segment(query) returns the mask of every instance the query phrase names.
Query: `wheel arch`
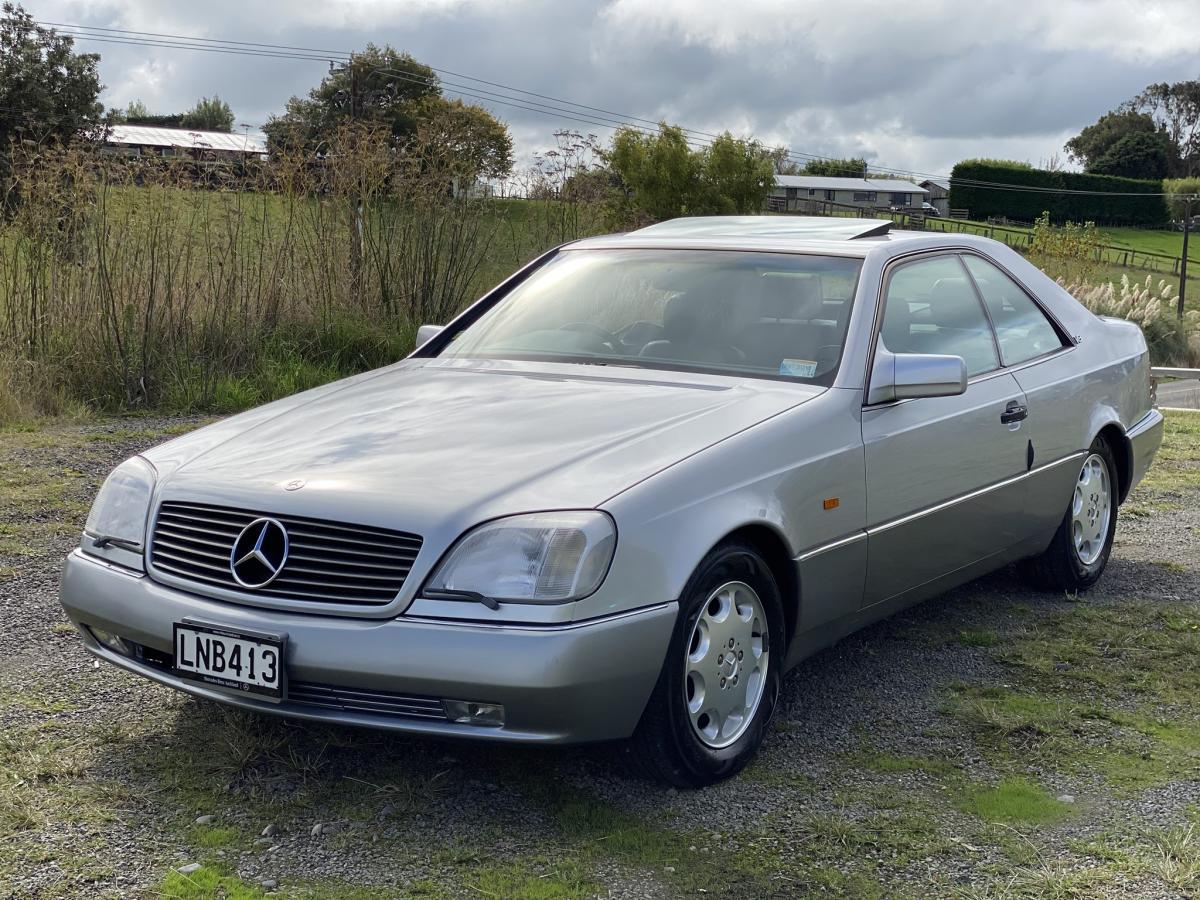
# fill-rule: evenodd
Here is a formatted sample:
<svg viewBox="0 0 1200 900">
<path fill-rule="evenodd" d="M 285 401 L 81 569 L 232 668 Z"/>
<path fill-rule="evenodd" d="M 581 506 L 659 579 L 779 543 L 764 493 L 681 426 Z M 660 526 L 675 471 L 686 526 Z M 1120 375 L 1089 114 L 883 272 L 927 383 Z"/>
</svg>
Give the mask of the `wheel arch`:
<svg viewBox="0 0 1200 900">
<path fill-rule="evenodd" d="M 753 546 L 762 555 L 775 579 L 780 591 L 784 616 L 785 648 L 791 641 L 799 621 L 800 603 L 800 588 L 798 572 L 788 544 L 781 533 L 766 523 L 755 523 L 741 526 L 725 535 L 714 547 L 731 541 L 743 541 Z"/>
<path fill-rule="evenodd" d="M 1100 429 L 1096 436 L 1103 437 L 1112 449 L 1117 467 L 1118 495 L 1118 504 L 1124 502 L 1130 490 L 1133 472 L 1133 454 L 1131 444 L 1122 427 L 1117 422 L 1110 422 Z"/>
</svg>

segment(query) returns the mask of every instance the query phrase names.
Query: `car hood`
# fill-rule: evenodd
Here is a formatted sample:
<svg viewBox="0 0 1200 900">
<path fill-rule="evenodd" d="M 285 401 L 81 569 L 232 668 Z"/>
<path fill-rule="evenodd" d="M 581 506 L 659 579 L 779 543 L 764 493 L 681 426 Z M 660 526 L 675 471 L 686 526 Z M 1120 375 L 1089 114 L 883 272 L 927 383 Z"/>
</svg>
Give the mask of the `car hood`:
<svg viewBox="0 0 1200 900">
<path fill-rule="evenodd" d="M 303 515 L 424 533 L 433 525 L 463 527 L 499 515 L 534 510 L 595 507 L 632 485 L 733 434 L 820 394 L 824 389 L 787 382 L 608 367 L 471 360 L 414 359 L 272 404 L 190 434 L 146 453 L 160 471 L 159 498 L 213 503 L 287 515 Z"/>
</svg>

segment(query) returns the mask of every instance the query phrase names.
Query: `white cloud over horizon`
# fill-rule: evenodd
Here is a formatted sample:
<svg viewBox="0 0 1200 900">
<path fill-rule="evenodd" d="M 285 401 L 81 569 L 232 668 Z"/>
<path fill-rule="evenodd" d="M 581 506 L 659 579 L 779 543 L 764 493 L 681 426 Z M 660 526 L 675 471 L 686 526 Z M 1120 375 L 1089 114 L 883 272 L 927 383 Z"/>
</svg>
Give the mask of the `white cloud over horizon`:
<svg viewBox="0 0 1200 900">
<path fill-rule="evenodd" d="M 1060 153 L 1067 138 L 1152 82 L 1200 78 L 1200 3 L 1171 0 L 1074 0 L 1016 3 L 997 0 L 914 0 L 904 5 L 854 0 L 827 3 L 744 0 L 733 4 L 701 0 L 513 0 L 504 3 L 479 0 L 329 0 L 323 3 L 144 0 L 27 0 L 25 6 L 38 20 L 340 50 L 386 43 L 438 68 L 651 120 L 663 118 L 702 132 L 730 131 L 816 155 L 863 155 L 879 166 L 943 174 L 960 158 L 991 155 L 1039 162 Z M 139 98 L 157 112 L 181 111 L 203 95 L 218 94 L 232 104 L 239 123 L 259 126 L 294 94 L 305 94 L 325 73 L 321 62 L 248 57 L 81 41 L 79 48 L 101 53 L 106 105 L 121 106 Z M 608 129 L 469 97 L 491 109 L 511 126 L 521 157 L 552 144 L 556 127 L 592 130 L 607 138 Z"/>
</svg>

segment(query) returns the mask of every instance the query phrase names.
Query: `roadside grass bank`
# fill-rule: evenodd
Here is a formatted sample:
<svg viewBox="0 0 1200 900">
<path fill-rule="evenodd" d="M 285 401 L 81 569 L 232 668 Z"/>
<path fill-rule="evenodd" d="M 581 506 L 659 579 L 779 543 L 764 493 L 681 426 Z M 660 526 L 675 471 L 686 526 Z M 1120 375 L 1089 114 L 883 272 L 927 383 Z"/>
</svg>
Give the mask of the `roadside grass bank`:
<svg viewBox="0 0 1200 900">
<path fill-rule="evenodd" d="M 943 897 L 947 898 L 1190 897 L 1200 888 L 1200 414 L 1171 412 L 1159 461 L 1122 510 L 1111 568 L 1092 593 L 1063 597 L 1029 591 L 1007 571 L 980 580 L 853 636 L 802 664 L 786 681 L 773 733 L 752 767 L 731 782 L 701 792 L 679 792 L 627 777 L 620 745 L 556 750 L 435 742 L 258 717 L 199 702 L 90 660 L 56 606 L 54 590 L 61 558 L 74 544 L 91 496 L 111 466 L 135 451 L 206 421 L 198 418 L 124 418 L 0 431 L 0 896 L 228 898 L 504 897 L 537 898 L 724 896 Z"/>
</svg>

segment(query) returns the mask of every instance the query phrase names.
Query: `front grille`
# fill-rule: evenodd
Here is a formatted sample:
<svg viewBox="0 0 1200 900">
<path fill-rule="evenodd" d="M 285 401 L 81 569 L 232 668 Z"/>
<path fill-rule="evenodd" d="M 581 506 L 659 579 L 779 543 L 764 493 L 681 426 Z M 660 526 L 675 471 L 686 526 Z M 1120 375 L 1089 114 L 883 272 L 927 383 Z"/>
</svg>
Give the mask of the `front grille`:
<svg viewBox="0 0 1200 900">
<path fill-rule="evenodd" d="M 149 553 L 154 569 L 184 580 L 274 598 L 364 606 L 388 604 L 401 589 L 422 544 L 420 536 L 383 529 L 192 503 L 166 502 L 160 506 Z M 249 591 L 234 579 L 230 566 L 230 557 L 237 538 L 246 525 L 265 515 L 275 519 L 288 530 L 289 554 L 280 574 L 265 587 Z"/>
<path fill-rule="evenodd" d="M 287 701 L 291 703 L 337 710 L 412 718 L 446 720 L 444 709 L 440 700 L 428 697 L 408 696 L 387 692 L 349 688 L 333 685 L 290 681 L 287 690 Z"/>
</svg>

